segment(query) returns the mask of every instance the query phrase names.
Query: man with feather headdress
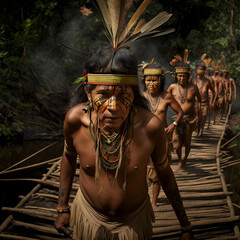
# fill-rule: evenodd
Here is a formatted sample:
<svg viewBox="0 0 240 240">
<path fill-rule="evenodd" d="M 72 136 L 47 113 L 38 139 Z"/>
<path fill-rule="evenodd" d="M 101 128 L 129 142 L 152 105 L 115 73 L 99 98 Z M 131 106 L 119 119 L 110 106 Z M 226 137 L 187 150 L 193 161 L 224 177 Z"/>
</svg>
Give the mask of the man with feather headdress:
<svg viewBox="0 0 240 240">
<path fill-rule="evenodd" d="M 234 79 L 229 77 L 229 70 L 226 66 L 225 57 L 224 54 L 221 58 L 221 63 L 222 81 L 224 82 L 226 91 L 225 102 L 225 112 L 227 112 L 228 111 L 229 105 L 232 101 L 232 95 L 233 97 L 232 91 L 232 87 L 234 90 L 234 98 L 233 96 L 234 101 L 236 100 L 237 96 L 237 89 L 236 84 Z"/>
<path fill-rule="evenodd" d="M 218 93 L 218 87 L 217 82 L 213 80 L 213 76 L 214 70 L 212 66 L 211 67 L 212 58 L 206 58 L 202 61 L 204 61 L 206 67 L 205 74 L 205 78 L 207 78 L 210 82 L 211 85 L 214 90 L 215 94 L 215 103 L 209 106 L 208 123 L 207 129 L 208 128 L 209 128 L 214 115 L 215 108 L 216 104 L 216 101 Z M 212 91 L 209 90 L 208 92 L 209 98 L 209 102 L 211 98 L 212 100 Z"/>
<path fill-rule="evenodd" d="M 209 112 L 209 107 L 213 108 L 214 105 L 216 100 L 216 97 L 214 89 L 211 83 L 205 76 L 206 64 L 205 66 L 204 60 L 206 56 L 206 54 L 203 54 L 200 59 L 201 60 L 196 63 L 197 73 L 197 75 L 195 84 L 197 85 L 199 92 L 201 96 L 201 119 L 199 136 L 202 136 L 203 134 L 204 128 Z M 209 99 L 209 91 L 211 91 L 210 100 Z"/>
<path fill-rule="evenodd" d="M 201 106 L 201 98 L 200 94 L 196 85 L 189 81 L 190 75 L 190 69 L 188 59 L 189 50 L 185 49 L 184 54 L 184 59 L 180 55 L 176 55 L 170 64 L 175 66 L 175 70 L 176 80 L 177 82 L 170 85 L 167 91 L 171 93 L 175 98 L 181 107 L 184 113 L 183 119 L 178 123 L 177 127 L 173 130 L 172 140 L 173 146 L 176 151 L 178 158 L 178 163 L 177 168 L 173 171 L 177 171 L 184 166 L 186 162 L 191 149 L 191 139 L 193 131 L 196 130 L 196 124 L 198 128 L 198 133 L 200 128 Z M 185 145 L 185 155 L 182 160 L 182 149 Z M 195 108 L 196 100 L 197 98 L 197 114 Z"/>
<path fill-rule="evenodd" d="M 217 92 L 216 105 L 216 109 L 214 117 L 214 124 L 216 118 L 216 123 L 219 123 L 224 113 L 224 109 L 227 92 L 227 91 L 224 80 L 223 81 L 221 70 L 220 72 L 221 64 L 221 60 L 217 60 L 212 62 L 212 67 L 213 65 L 214 71 L 213 80 L 217 82 L 218 89 Z"/>
<path fill-rule="evenodd" d="M 159 119 L 165 129 L 166 134 L 167 138 L 166 137 L 167 143 L 166 150 L 169 163 L 171 163 L 171 159 L 172 145 L 171 136 L 174 129 L 183 116 L 183 111 L 178 103 L 172 95 L 166 91 L 164 91 L 165 79 L 165 74 L 164 70 L 159 63 L 152 59 L 151 63 L 147 63 L 142 67 L 143 77 L 141 83 L 143 90 L 144 88 L 143 94 L 148 101 L 150 108 L 151 112 L 155 114 Z M 147 167 L 148 171 L 147 173 L 149 185 L 153 184 L 152 190 L 153 188 L 152 206 L 154 211 L 158 211 L 160 209 L 157 205 L 158 196 L 160 192 L 161 184 L 158 178 L 151 159 Z M 177 114 L 175 121 L 168 125 L 167 122 L 167 113 L 168 107 L 171 107 Z"/>
<path fill-rule="evenodd" d="M 166 155 L 166 142 L 164 130 L 158 118 L 147 109 L 146 102 L 139 90 L 137 72 L 137 61 L 135 55 L 130 51 L 128 46 L 123 46 L 126 42 L 112 24 L 111 28 L 112 44 L 102 43 L 95 44 L 90 50 L 85 65 L 85 75 L 77 80 L 79 84 L 75 92 L 75 99 L 72 103 L 73 107 L 67 113 L 64 124 L 65 138 L 65 148 L 62 156 L 58 208 L 57 206 L 58 217 L 55 222 L 55 226 L 58 231 L 70 237 L 70 231 L 66 228 L 70 221 L 73 228 L 73 239 L 102 239 L 106 240 L 115 239 L 121 240 L 144 239 L 151 239 L 152 233 L 152 223 L 154 217 L 149 197 L 146 176 L 146 171 L 149 158 L 151 157 L 163 188 L 171 203 L 180 223 L 182 231 L 181 239 L 193 239 L 190 223 L 185 212 L 174 176 L 169 165 Z M 71 207 L 71 220 L 68 201 L 76 167 L 77 155 L 80 160 L 79 189 Z M 125 6 L 115 6 L 117 1 L 108 1 L 108 7 L 105 2 L 99 0 L 100 7 L 104 9 L 104 18 L 110 18 L 112 10 L 120 9 Z M 148 1 L 144 1 L 137 12 L 145 10 Z M 151 24 L 145 27 L 146 32 Z M 106 15 L 106 8 L 110 14 Z M 169 17 L 165 14 L 165 21 Z M 126 37 L 128 32 L 123 32 Z M 120 43 L 117 39 L 121 39 Z"/>
</svg>

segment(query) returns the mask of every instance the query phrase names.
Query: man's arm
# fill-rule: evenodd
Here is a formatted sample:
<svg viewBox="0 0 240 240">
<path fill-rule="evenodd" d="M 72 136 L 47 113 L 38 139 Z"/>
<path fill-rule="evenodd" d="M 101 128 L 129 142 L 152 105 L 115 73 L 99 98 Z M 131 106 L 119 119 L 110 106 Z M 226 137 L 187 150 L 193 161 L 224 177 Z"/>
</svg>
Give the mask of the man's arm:
<svg viewBox="0 0 240 240">
<path fill-rule="evenodd" d="M 208 87 L 212 93 L 210 101 L 210 104 L 213 106 L 214 105 L 216 100 L 216 96 L 214 88 L 210 81 L 208 79 Z"/>
<path fill-rule="evenodd" d="M 197 109 L 196 107 L 197 113 L 197 130 L 198 128 L 197 134 L 199 134 L 201 125 L 201 96 L 199 92 L 198 88 L 195 84 L 195 99 L 197 99 Z"/>
<path fill-rule="evenodd" d="M 66 236 L 71 236 L 70 231 L 66 227 L 69 226 L 70 218 L 70 211 L 68 203 L 73 181 L 74 176 L 76 169 L 76 164 L 77 154 L 75 149 L 73 145 L 72 134 L 74 131 L 75 127 L 69 114 L 67 114 L 64 124 L 65 142 L 64 150 L 62 156 L 60 172 L 60 179 L 59 196 L 57 208 L 58 215 L 54 225 L 58 232 L 62 233 Z"/>
<path fill-rule="evenodd" d="M 237 96 L 237 89 L 235 81 L 233 78 L 230 78 L 230 89 L 232 85 L 234 89 L 234 100 L 236 100 Z"/>
<path fill-rule="evenodd" d="M 177 113 L 177 116 L 174 122 L 174 123 L 171 124 L 165 129 L 166 133 L 173 132 L 173 131 L 176 126 L 180 121 L 182 118 L 184 114 L 184 113 L 181 107 L 172 94 L 168 94 L 169 102 L 170 107 Z"/>
<path fill-rule="evenodd" d="M 158 129 L 152 133 L 152 137 L 154 142 L 155 148 L 151 156 L 154 166 L 162 185 L 162 187 L 171 204 L 180 223 L 182 230 L 182 234 L 181 239 L 194 239 L 192 233 L 192 228 L 185 211 L 182 201 L 174 175 L 170 166 L 169 165 L 166 155 L 166 136 L 163 128 L 159 125 Z"/>
</svg>

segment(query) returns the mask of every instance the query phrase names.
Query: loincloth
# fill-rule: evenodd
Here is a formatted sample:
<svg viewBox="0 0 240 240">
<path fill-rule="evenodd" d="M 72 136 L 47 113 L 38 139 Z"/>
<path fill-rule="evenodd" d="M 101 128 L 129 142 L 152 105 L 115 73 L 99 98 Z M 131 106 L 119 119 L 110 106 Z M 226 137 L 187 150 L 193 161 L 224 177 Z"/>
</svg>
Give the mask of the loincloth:
<svg viewBox="0 0 240 240">
<path fill-rule="evenodd" d="M 87 201 L 79 188 L 71 208 L 71 215 L 70 226 L 73 227 L 73 239 L 78 240 L 84 240 L 88 239 L 95 240 L 105 240 L 116 239 L 121 240 L 144 239 L 151 239 L 152 233 L 152 222 L 154 222 L 154 215 L 150 201 L 149 195 L 143 203 L 138 209 L 124 217 L 119 217 L 115 218 L 103 215 L 95 210 Z"/>
<path fill-rule="evenodd" d="M 222 95 L 223 96 L 218 96 L 217 103 L 218 104 L 216 104 L 218 108 L 221 108 L 224 104 L 224 96 Z"/>
<path fill-rule="evenodd" d="M 201 102 L 201 110 L 202 116 L 207 116 L 209 113 L 209 102 L 207 101 L 203 101 L 205 102 Z"/>
<path fill-rule="evenodd" d="M 172 140 L 173 148 L 176 149 L 181 145 L 188 146 L 190 145 L 192 133 L 195 129 L 196 131 L 196 116 L 194 116 L 184 115 L 182 119 L 175 128 L 172 135 Z"/>
<path fill-rule="evenodd" d="M 155 169 L 151 158 L 150 157 L 149 163 L 147 167 L 147 177 L 148 185 L 151 185 L 151 183 L 155 183 L 159 181 L 159 178 L 158 177 Z"/>
<path fill-rule="evenodd" d="M 149 161 L 147 167 L 147 181 L 149 185 L 152 183 L 158 182 L 159 180 L 154 166 L 153 162 L 151 158 L 149 158 Z M 166 151 L 159 159 L 155 161 L 155 164 L 162 169 L 164 169 L 168 164 L 168 159 Z"/>
</svg>

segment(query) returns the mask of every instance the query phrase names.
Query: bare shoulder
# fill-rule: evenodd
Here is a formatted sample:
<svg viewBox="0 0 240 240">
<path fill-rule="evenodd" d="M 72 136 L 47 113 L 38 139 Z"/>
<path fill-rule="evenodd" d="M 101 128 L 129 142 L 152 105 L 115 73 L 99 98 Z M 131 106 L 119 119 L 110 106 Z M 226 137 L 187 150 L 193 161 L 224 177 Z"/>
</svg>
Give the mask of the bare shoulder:
<svg viewBox="0 0 240 240">
<path fill-rule="evenodd" d="M 174 83 L 170 84 L 170 85 L 167 90 L 168 92 L 175 88 L 177 83 Z"/>
<path fill-rule="evenodd" d="M 198 88 L 196 84 L 192 82 L 190 82 L 188 86 L 188 88 L 193 90 L 197 90 Z"/>
<path fill-rule="evenodd" d="M 166 101 L 170 101 L 170 102 L 174 99 L 173 95 L 169 92 L 167 91 L 163 91 L 162 94 L 162 98 Z"/>
<path fill-rule="evenodd" d="M 64 128 L 75 128 L 73 129 L 79 128 L 79 127 L 82 123 L 84 118 L 86 117 L 86 113 L 84 112 L 84 108 L 86 105 L 86 103 L 82 103 L 77 105 L 76 105 L 68 110 L 68 111 L 65 118 L 64 124 Z"/>
<path fill-rule="evenodd" d="M 147 133 L 149 135 L 156 134 L 157 132 L 161 131 L 162 127 L 161 123 L 158 117 L 150 111 L 146 109 L 139 107 L 137 109 L 135 121 L 136 121 L 136 126 L 139 127 L 143 128 Z"/>
</svg>

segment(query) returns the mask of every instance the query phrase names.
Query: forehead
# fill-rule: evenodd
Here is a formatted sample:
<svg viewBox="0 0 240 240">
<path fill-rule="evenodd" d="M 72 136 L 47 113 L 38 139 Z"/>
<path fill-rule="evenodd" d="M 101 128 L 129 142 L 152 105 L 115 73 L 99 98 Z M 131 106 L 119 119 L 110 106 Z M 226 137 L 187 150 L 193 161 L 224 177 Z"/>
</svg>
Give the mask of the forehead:
<svg viewBox="0 0 240 240">
<path fill-rule="evenodd" d="M 188 74 L 184 73 L 178 73 L 177 76 L 180 77 L 188 77 Z"/>
<path fill-rule="evenodd" d="M 148 75 L 150 76 L 145 76 L 145 80 L 150 81 L 148 80 L 157 81 L 158 80 L 160 76 Z"/>
<path fill-rule="evenodd" d="M 97 91 L 102 91 L 100 92 L 104 91 L 108 92 L 109 91 L 132 91 L 132 87 L 128 85 L 97 85 L 95 89 Z"/>
</svg>

